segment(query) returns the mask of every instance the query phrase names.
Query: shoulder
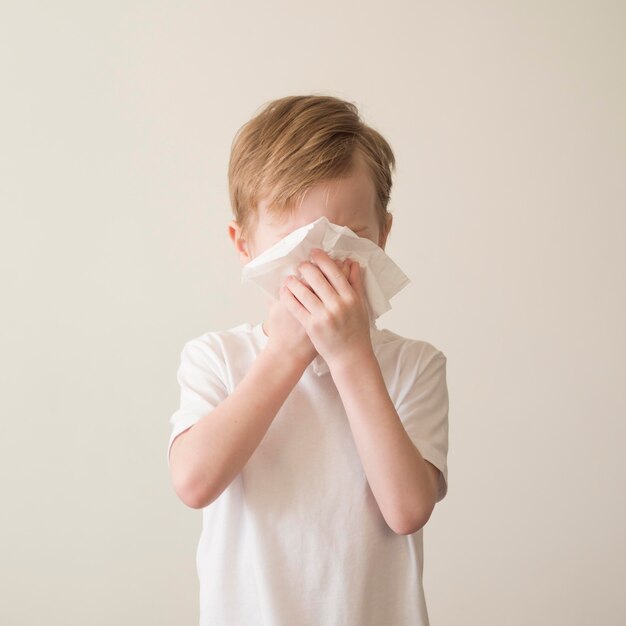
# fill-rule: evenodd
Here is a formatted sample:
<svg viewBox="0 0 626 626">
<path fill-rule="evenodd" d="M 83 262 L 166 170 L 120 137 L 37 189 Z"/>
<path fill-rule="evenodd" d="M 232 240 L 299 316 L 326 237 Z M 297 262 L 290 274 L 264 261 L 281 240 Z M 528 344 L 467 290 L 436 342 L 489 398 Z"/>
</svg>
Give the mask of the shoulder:
<svg viewBox="0 0 626 626">
<path fill-rule="evenodd" d="M 445 363 L 447 358 L 444 352 L 432 343 L 423 339 L 418 339 L 404 336 L 385 328 L 378 329 L 377 346 L 377 352 L 379 351 L 383 357 L 390 357 L 397 363 L 409 367 L 413 367 L 418 371 L 423 371 L 429 364 L 435 360 L 441 360 Z"/>
<path fill-rule="evenodd" d="M 228 354 L 238 351 L 253 341 L 253 328 L 250 323 L 246 322 L 224 329 L 210 330 L 188 340 L 184 344 L 181 353 L 181 358 L 201 362 L 220 360 L 224 360 Z"/>
</svg>

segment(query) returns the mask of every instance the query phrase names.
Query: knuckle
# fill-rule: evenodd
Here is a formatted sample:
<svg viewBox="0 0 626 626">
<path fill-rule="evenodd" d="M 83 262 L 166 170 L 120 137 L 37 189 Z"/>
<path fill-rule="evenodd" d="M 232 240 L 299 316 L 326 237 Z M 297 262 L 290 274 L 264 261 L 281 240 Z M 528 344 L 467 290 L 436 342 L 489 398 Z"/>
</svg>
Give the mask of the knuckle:
<svg viewBox="0 0 626 626">
<path fill-rule="evenodd" d="M 322 329 L 328 326 L 328 324 L 333 320 L 333 316 L 327 309 L 311 321 L 311 324 L 314 329 Z"/>
<path fill-rule="evenodd" d="M 341 302 L 328 303 L 327 308 L 328 312 L 327 316 L 329 320 L 338 318 L 341 314 L 343 309 Z"/>
<path fill-rule="evenodd" d="M 349 294 L 346 294 L 343 300 L 346 306 L 350 307 L 354 305 L 356 301 L 356 297 L 351 293 L 347 293 Z"/>
</svg>

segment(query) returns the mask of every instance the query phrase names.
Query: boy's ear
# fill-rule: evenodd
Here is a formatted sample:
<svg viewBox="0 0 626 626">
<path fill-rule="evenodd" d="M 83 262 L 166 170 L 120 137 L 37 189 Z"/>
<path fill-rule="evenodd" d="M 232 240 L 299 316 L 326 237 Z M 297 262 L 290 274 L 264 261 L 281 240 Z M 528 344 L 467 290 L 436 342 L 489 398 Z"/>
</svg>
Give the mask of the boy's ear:
<svg viewBox="0 0 626 626">
<path fill-rule="evenodd" d="M 393 219 L 393 214 L 387 213 L 386 217 L 385 230 L 379 234 L 379 247 L 384 249 L 386 242 L 388 236 L 392 225 Z"/>
<path fill-rule="evenodd" d="M 228 234 L 240 258 L 241 264 L 244 265 L 252 259 L 248 243 L 241 235 L 241 227 L 235 220 L 231 220 L 228 225 Z"/>
</svg>

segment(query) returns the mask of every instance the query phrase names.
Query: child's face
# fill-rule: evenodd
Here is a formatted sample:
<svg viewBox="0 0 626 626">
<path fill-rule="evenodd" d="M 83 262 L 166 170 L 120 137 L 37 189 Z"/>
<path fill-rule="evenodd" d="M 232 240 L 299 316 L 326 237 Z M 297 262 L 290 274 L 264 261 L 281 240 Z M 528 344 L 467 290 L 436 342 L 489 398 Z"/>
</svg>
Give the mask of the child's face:
<svg viewBox="0 0 626 626">
<path fill-rule="evenodd" d="M 234 220 L 229 223 L 229 233 L 244 265 L 294 230 L 324 216 L 332 223 L 350 228 L 359 236 L 369 239 L 384 249 L 386 240 L 391 224 L 391 215 L 389 215 L 385 232 L 380 232 L 375 210 L 375 188 L 365 164 L 359 159 L 352 175 L 348 178 L 319 183 L 307 191 L 301 203 L 291 214 L 280 216 L 272 216 L 266 212 L 267 200 L 262 200 L 259 204 L 256 226 L 248 241 L 241 239 L 239 226 Z"/>
</svg>

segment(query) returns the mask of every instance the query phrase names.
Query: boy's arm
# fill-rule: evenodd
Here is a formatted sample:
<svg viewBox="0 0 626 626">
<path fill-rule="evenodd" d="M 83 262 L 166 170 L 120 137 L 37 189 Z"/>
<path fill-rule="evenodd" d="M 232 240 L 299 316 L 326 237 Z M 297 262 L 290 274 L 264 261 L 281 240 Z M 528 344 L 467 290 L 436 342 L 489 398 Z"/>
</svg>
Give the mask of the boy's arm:
<svg viewBox="0 0 626 626">
<path fill-rule="evenodd" d="M 411 534 L 422 528 L 428 520 L 440 495 L 445 495 L 445 474 L 433 471 L 414 441 L 417 433 L 433 426 L 439 439 L 439 451 L 428 441 L 421 440 L 430 448 L 429 456 L 445 463 L 443 434 L 447 435 L 447 415 L 442 414 L 448 397 L 443 395 L 445 378 L 439 378 L 439 387 L 433 386 L 434 378 L 420 378 L 420 386 L 414 384 L 396 409 L 390 396 L 371 342 L 370 317 L 367 307 L 367 297 L 360 263 L 348 261 L 347 275 L 339 272 L 327 253 L 320 248 L 312 248 L 310 262 L 306 261 L 297 266 L 307 284 L 295 277 L 286 280 L 280 294 L 290 311 L 303 327 L 318 352 L 326 361 L 344 406 L 356 446 L 370 489 L 387 524 L 396 534 Z M 447 363 L 441 352 L 436 361 L 430 360 L 435 365 Z M 421 429 L 415 424 L 421 413 L 426 418 Z M 432 367 L 428 376 L 446 371 Z M 422 382 L 429 384 L 420 389 Z"/>
<path fill-rule="evenodd" d="M 306 364 L 289 357 L 269 343 L 260 353 L 244 377 L 230 395 L 211 411 L 182 433 L 173 441 L 170 452 L 170 464 L 172 481 L 175 491 L 184 503 L 195 509 L 203 508 L 213 502 L 232 481 L 244 466 L 263 438 L 278 411 L 306 369 Z"/>
<path fill-rule="evenodd" d="M 390 397 L 377 360 L 373 351 L 362 354 L 348 354 L 340 361 L 329 363 L 329 367 L 345 408 L 358 452 L 370 487 L 387 524 L 398 534 L 410 534 L 417 531 L 425 525 L 433 511 L 436 501 L 439 469 L 423 458 L 406 431 Z"/>
</svg>

